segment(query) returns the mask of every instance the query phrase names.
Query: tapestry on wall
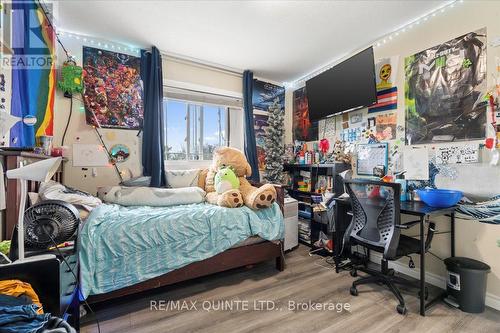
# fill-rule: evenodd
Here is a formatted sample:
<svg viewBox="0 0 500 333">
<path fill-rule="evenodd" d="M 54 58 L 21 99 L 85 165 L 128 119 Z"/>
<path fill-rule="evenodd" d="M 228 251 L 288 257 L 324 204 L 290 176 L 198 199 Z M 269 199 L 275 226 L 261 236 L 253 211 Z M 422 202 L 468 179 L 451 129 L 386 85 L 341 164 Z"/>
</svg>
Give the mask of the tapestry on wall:
<svg viewBox="0 0 500 333">
<path fill-rule="evenodd" d="M 279 98 L 279 104 L 284 111 L 285 92 L 285 88 L 274 84 L 254 79 L 253 85 L 253 89 L 252 98 L 253 108 L 260 110 L 267 111 L 272 104 L 275 98 Z"/>
<path fill-rule="evenodd" d="M 265 161 L 265 147 L 266 129 L 268 126 L 268 122 L 269 114 L 266 112 L 254 112 L 254 127 L 256 142 L 257 151 L 258 165 L 260 171 L 264 171 L 266 166 Z"/>
<path fill-rule="evenodd" d="M 375 65 L 377 98 L 377 103 L 368 108 L 368 113 L 371 113 L 397 109 L 397 87 L 395 83 L 399 59 L 398 55 L 393 57 L 383 58 L 378 60 Z"/>
<path fill-rule="evenodd" d="M 486 89 L 487 79 L 486 56 L 486 28 L 459 37 L 406 58 L 405 65 L 406 144 L 415 144 L 464 140 L 481 139 L 485 137 L 486 131 L 486 103 L 481 99 Z"/>
<path fill-rule="evenodd" d="M 84 103 L 85 107 L 87 124 L 99 127 L 107 128 L 138 129 L 142 127 L 143 121 L 143 112 L 142 89 L 140 75 L 140 58 L 124 54 L 88 47 L 83 47 Z"/>
<path fill-rule="evenodd" d="M 54 30 L 43 13 L 43 9 L 33 1 L 20 1 L 11 3 L 13 12 L 11 25 L 13 54 L 9 64 L 4 68 L 5 72 L 12 68 L 11 73 L 0 73 L 0 90 L 4 92 L 12 86 L 11 109 L 11 115 L 4 114 L 5 122 L 9 124 L 2 132 L 10 129 L 9 140 L 5 145 L 15 147 L 34 147 L 36 137 L 53 135 L 55 83 L 56 76 L 55 71 L 55 59 Z M 27 30 L 26 22 L 31 22 Z M 5 99 L 1 99 L 5 106 Z"/>
<path fill-rule="evenodd" d="M 309 118 L 308 102 L 307 95 L 305 87 L 293 91 L 293 139 L 300 141 L 313 141 L 318 140 L 318 122 L 311 122 Z"/>
</svg>

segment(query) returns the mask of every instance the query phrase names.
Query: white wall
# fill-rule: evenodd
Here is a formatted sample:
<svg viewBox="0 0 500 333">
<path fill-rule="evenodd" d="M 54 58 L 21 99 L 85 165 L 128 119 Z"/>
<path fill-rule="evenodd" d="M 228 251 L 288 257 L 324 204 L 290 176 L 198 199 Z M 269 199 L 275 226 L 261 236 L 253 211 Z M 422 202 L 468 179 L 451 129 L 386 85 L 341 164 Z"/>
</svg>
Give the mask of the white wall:
<svg viewBox="0 0 500 333">
<path fill-rule="evenodd" d="M 447 11 L 437 18 L 433 18 L 396 37 L 383 46 L 375 49 L 375 59 L 400 55 L 397 81 L 398 91 L 398 125 L 404 126 L 404 58 L 408 56 L 464 34 L 485 27 L 487 31 L 488 44 L 493 40 L 500 37 L 500 3 L 495 1 L 466 1 Z M 470 257 L 487 263 L 493 268 L 488 278 L 489 303 L 496 299 L 496 306 L 500 307 L 500 249 L 495 242 L 500 239 L 500 226 L 490 225 L 458 219 L 456 223 L 456 241 L 457 255 Z M 458 179 L 454 179 L 438 176 L 436 182 L 439 187 L 463 190 L 469 196 L 485 197 L 500 193 L 500 166 L 492 167 L 488 165 L 489 151 L 482 151 L 481 156 L 482 163 L 456 166 Z M 493 86 L 493 75 L 496 71 L 495 58 L 500 56 L 500 47 L 494 47 L 487 45 L 488 77 L 488 88 Z M 432 245 L 432 251 L 441 257 L 449 257 L 449 235 L 445 234 L 436 236 Z M 286 99 L 286 114 L 287 142 L 292 143 L 292 89 L 288 89 Z M 426 255 L 427 268 L 430 272 L 444 277 L 444 265 L 431 255 Z M 449 230 L 449 224 L 446 218 L 437 218 L 439 231 Z M 341 117 L 337 117 L 337 129 L 341 129 Z M 402 263 L 406 264 L 406 260 L 402 259 Z M 330 137 L 331 142 L 336 137 Z M 419 232 L 415 231 L 412 236 Z M 364 113 L 368 114 L 365 108 Z"/>
<path fill-rule="evenodd" d="M 85 114 L 80 95 L 73 99 L 72 119 L 66 135 L 65 144 L 68 148 L 66 156 L 70 159 L 65 163 L 65 184 L 88 192 L 95 193 L 98 186 L 115 185 L 119 183 L 119 178 L 115 171 L 112 167 L 97 167 L 94 171 L 90 168 L 73 167 L 71 147 L 73 143 L 86 143 L 99 144 L 97 133 L 85 122 Z M 176 59 L 163 57 L 163 66 L 164 84 L 174 85 L 208 90 L 236 97 L 242 94 L 242 81 L 241 76 Z M 125 179 L 142 175 L 141 156 L 141 139 L 137 135 L 137 130 L 99 129 L 109 149 L 112 145 L 119 143 L 129 146 L 131 154 L 128 160 L 118 165 Z M 56 94 L 54 110 L 54 144 L 59 147 L 69 113 L 70 99 L 64 97 L 62 93 L 58 90 Z M 69 38 L 64 34 L 62 41 L 71 54 L 75 56 L 78 64 L 81 65 L 82 59 L 82 39 Z M 199 163 L 195 165 L 190 162 L 189 166 L 176 163 L 175 168 L 184 168 L 203 167 L 207 163 Z M 59 47 L 58 52 L 58 69 L 62 66 L 65 56 Z M 95 44 L 84 43 L 88 46 L 95 46 Z"/>
</svg>

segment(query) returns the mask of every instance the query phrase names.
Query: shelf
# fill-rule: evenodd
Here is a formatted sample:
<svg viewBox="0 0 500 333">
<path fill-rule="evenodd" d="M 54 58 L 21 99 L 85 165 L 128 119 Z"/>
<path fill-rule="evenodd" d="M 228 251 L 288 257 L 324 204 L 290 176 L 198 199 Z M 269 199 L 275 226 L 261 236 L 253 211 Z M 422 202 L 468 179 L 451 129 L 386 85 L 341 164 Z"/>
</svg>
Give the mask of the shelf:
<svg viewBox="0 0 500 333">
<path fill-rule="evenodd" d="M 330 168 L 335 167 L 340 164 L 345 164 L 341 162 L 337 162 L 339 163 L 317 164 L 284 164 L 284 168 L 286 169 L 287 168 Z"/>
<path fill-rule="evenodd" d="M 302 194 L 307 195 L 322 195 L 321 193 L 305 191 L 303 191 L 291 188 L 286 188 L 287 191 L 291 191 L 293 192 Z"/>
</svg>

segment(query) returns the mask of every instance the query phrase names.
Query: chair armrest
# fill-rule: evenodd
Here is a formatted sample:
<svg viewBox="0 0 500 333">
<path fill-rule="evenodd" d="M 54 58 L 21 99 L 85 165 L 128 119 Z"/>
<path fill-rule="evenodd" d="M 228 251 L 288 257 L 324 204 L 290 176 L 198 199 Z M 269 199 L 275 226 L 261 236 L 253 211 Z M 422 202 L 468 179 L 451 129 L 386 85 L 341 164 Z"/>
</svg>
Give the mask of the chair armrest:
<svg viewBox="0 0 500 333">
<path fill-rule="evenodd" d="M 417 220 L 413 221 L 398 225 L 396 225 L 397 228 L 404 229 L 408 229 L 421 222 L 419 221 L 421 220 Z"/>
</svg>

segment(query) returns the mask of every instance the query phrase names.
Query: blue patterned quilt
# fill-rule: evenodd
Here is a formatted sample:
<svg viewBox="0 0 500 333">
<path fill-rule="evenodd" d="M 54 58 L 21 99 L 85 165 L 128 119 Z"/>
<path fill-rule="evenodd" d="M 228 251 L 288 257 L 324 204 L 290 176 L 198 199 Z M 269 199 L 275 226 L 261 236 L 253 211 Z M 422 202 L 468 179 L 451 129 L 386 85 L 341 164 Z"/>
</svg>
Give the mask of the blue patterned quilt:
<svg viewBox="0 0 500 333">
<path fill-rule="evenodd" d="M 131 207 L 103 204 L 92 211 L 80 233 L 80 259 L 81 289 L 84 297 L 95 294 L 105 293 L 135 284 L 169 272 L 194 262 L 206 259 L 224 251 L 251 236 L 257 235 L 266 240 L 283 239 L 284 229 L 283 217 L 276 202 L 271 208 L 254 211 L 246 207 L 231 209 L 202 203 L 167 207 L 151 207 L 143 206 Z"/>
</svg>

